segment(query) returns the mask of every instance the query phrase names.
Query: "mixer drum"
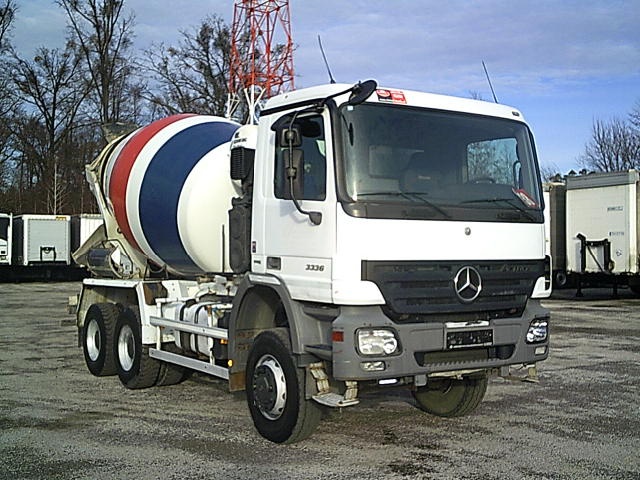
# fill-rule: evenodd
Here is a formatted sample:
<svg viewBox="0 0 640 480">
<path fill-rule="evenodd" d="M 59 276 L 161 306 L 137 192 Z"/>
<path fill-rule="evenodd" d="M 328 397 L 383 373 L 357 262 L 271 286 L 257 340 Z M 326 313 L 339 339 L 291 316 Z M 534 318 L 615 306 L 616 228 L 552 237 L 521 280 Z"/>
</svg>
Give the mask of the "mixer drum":
<svg viewBox="0 0 640 480">
<path fill-rule="evenodd" d="M 191 276 L 209 272 L 228 272 L 228 211 L 231 207 L 231 199 L 240 194 L 240 187 L 229 177 L 229 142 L 240 125 L 220 117 L 186 114 L 181 114 L 159 120 L 135 131 L 120 142 L 108 160 L 103 175 L 103 187 L 108 206 L 126 240 L 154 263 L 177 275 Z"/>
</svg>

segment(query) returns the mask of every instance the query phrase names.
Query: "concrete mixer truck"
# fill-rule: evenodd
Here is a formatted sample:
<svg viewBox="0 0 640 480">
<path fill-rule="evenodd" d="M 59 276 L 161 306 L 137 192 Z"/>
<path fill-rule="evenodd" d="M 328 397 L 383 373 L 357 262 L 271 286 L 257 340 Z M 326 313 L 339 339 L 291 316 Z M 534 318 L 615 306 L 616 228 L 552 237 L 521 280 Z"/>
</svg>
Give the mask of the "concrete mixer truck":
<svg viewBox="0 0 640 480">
<path fill-rule="evenodd" d="M 520 112 L 510 107 L 473 100 L 379 87 L 372 80 L 352 85 L 326 85 L 291 92 L 267 100 L 256 125 L 242 125 L 214 116 L 176 115 L 153 123 L 112 141 L 86 171 L 106 223 L 74 254 L 94 275 L 84 281 L 77 308 L 78 339 L 89 371 L 96 376 L 117 375 L 124 386 L 131 389 L 179 383 L 193 370 L 225 379 L 231 391 L 244 390 L 256 430 L 269 441 L 286 444 L 307 438 L 319 423 L 323 409 L 356 406 L 362 388 L 408 387 L 420 410 L 446 418 L 470 414 L 483 399 L 490 376 L 536 381 L 536 364 L 549 356 L 549 314 L 539 301 L 550 294 L 550 266 L 545 254 L 542 195 L 533 137 Z"/>
</svg>

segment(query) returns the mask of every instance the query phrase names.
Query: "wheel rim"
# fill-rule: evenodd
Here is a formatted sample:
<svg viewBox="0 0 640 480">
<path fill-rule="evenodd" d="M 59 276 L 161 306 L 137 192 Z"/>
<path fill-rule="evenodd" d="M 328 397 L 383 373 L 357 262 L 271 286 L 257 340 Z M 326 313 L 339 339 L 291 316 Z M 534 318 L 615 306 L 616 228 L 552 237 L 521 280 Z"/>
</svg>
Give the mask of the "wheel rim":
<svg viewBox="0 0 640 480">
<path fill-rule="evenodd" d="M 94 319 L 91 319 L 88 324 L 86 330 L 86 345 L 87 353 L 90 359 L 95 362 L 98 358 L 101 350 L 101 336 L 99 327 L 97 323 Z"/>
<path fill-rule="evenodd" d="M 124 325 L 121 329 L 118 338 L 118 356 L 120 365 L 124 371 L 130 371 L 133 366 L 135 355 L 135 339 L 133 331 L 129 325 Z"/>
<path fill-rule="evenodd" d="M 258 362 L 254 371 L 253 380 L 253 390 L 256 406 L 264 417 L 270 420 L 277 420 L 283 413 L 287 398 L 285 373 L 279 363 L 272 355 L 264 355 Z"/>
</svg>

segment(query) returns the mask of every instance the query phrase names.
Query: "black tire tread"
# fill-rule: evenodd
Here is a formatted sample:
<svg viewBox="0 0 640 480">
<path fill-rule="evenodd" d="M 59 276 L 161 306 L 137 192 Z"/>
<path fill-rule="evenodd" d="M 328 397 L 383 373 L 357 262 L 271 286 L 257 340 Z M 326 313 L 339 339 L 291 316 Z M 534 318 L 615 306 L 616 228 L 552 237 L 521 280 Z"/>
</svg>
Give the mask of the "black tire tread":
<svg viewBox="0 0 640 480">
<path fill-rule="evenodd" d="M 276 443 L 289 444 L 301 441 L 307 438 L 314 432 L 322 417 L 322 407 L 312 400 L 305 399 L 305 373 L 304 369 L 296 367 L 293 358 L 288 328 L 280 327 L 262 332 L 256 339 L 249 355 L 249 362 L 259 360 L 254 352 L 265 342 L 271 342 L 273 349 L 269 351 L 274 356 L 277 350 L 282 350 L 282 354 L 287 356 L 293 367 L 296 375 L 298 412 L 295 424 L 288 435 L 273 434 L 262 432 L 255 418 L 254 423 L 259 432 L 266 438 Z M 247 371 L 247 389 L 250 389 L 250 376 Z M 253 407 L 249 405 L 250 410 L 254 416 Z M 258 411 L 257 415 L 261 415 Z"/>
<path fill-rule="evenodd" d="M 461 398 L 446 411 L 438 410 L 434 409 L 428 402 L 428 397 L 421 395 L 422 392 L 429 393 L 429 387 L 419 388 L 417 391 L 413 392 L 418 406 L 421 410 L 434 415 L 442 417 L 459 417 L 467 415 L 474 411 L 479 405 L 483 399 L 487 389 L 488 381 L 487 375 L 475 377 L 465 377 L 455 386 L 464 388 Z"/>
<path fill-rule="evenodd" d="M 283 444 L 289 444 L 295 443 L 305 439 L 312 435 L 320 422 L 322 417 L 322 407 L 314 401 L 305 399 L 305 373 L 303 369 L 298 368 L 296 369 L 298 385 L 302 387 L 298 389 L 299 399 L 298 397 L 299 407 L 299 418 L 297 423 L 289 438 Z M 279 339 L 291 355 L 291 346 L 289 329 L 284 327 L 279 327 L 272 330 Z"/>
<path fill-rule="evenodd" d="M 86 332 L 87 320 L 85 317 L 85 323 L 83 327 L 82 334 L 83 349 L 88 369 L 95 376 L 101 377 L 104 376 L 112 376 L 117 373 L 117 369 L 114 351 L 114 337 L 116 324 L 120 311 L 115 304 L 106 302 L 91 305 L 87 312 L 87 317 L 94 307 L 99 310 L 104 326 L 105 332 L 104 339 L 102 339 L 102 345 L 104 349 L 105 357 L 101 368 L 97 369 L 95 365 L 92 368 L 89 364 L 89 360 L 86 351 Z"/>
<path fill-rule="evenodd" d="M 134 377 L 123 383 L 127 389 L 142 389 L 151 387 L 155 385 L 159 375 L 160 369 L 160 362 L 150 357 L 148 352 L 150 348 L 143 345 L 140 360 L 140 366 L 138 372 Z"/>
<path fill-rule="evenodd" d="M 188 368 L 166 362 L 161 362 L 160 368 L 156 384 L 156 386 L 169 386 L 181 383 L 191 376 L 192 370 L 188 369 Z M 175 345 L 170 344 L 163 346 L 163 350 L 165 350 L 174 353 L 180 353 Z"/>
<path fill-rule="evenodd" d="M 129 389 L 141 389 L 150 387 L 155 385 L 160 373 L 161 362 L 149 356 L 149 347 L 142 345 L 140 341 L 141 335 L 141 325 L 139 313 L 137 307 L 133 307 L 124 310 L 120 315 L 115 333 L 114 352 L 116 359 L 118 370 L 118 374 L 122 384 Z M 122 370 L 117 359 L 117 339 L 119 335 L 121 325 L 126 322 L 133 322 L 132 328 L 137 335 L 136 340 L 136 349 L 140 349 L 140 355 L 137 370 L 132 376 Z M 134 370 L 136 367 L 136 362 L 134 361 Z"/>
</svg>

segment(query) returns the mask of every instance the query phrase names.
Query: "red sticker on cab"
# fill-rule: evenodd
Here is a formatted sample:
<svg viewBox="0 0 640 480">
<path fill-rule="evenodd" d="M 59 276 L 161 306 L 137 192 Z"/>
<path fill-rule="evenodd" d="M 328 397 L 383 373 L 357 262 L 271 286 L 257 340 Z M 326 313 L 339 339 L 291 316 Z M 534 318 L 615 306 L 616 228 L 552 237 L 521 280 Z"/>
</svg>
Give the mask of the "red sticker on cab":
<svg viewBox="0 0 640 480">
<path fill-rule="evenodd" d="M 406 99 L 404 93 L 401 91 L 396 90 L 380 89 L 376 90 L 378 101 L 386 103 L 403 104 L 407 104 Z"/>
</svg>

